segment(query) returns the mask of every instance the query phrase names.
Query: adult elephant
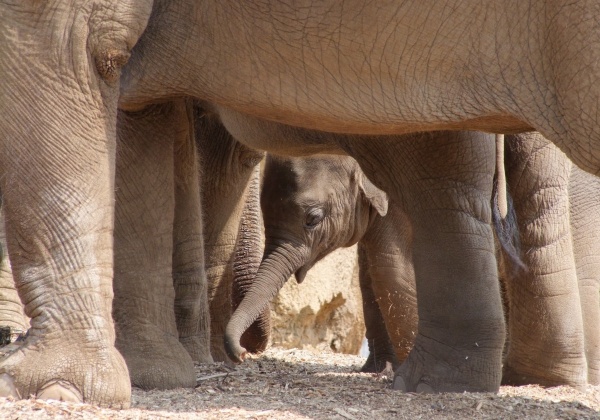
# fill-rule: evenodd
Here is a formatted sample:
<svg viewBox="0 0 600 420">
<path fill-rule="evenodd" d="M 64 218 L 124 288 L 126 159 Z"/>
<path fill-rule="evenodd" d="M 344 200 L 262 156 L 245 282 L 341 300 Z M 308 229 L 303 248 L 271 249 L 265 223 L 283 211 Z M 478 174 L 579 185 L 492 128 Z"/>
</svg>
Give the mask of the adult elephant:
<svg viewBox="0 0 600 420">
<path fill-rule="evenodd" d="M 481 129 L 506 133 L 537 128 L 586 170 L 600 169 L 600 135 L 595 112 L 600 98 L 597 51 L 600 29 L 588 16 L 596 14 L 597 1 L 570 3 L 537 0 L 505 2 L 500 5 L 470 1 L 449 3 L 383 2 L 259 3 L 173 1 L 155 1 L 151 23 L 122 82 L 122 106 L 130 110 L 180 95 L 190 95 L 258 116 L 311 128 L 340 132 L 385 134 L 434 129 Z M 61 5 L 5 1 L 0 4 L 3 88 L 0 94 L 1 133 L 0 166 L 6 213 L 12 222 L 6 234 L 13 271 L 26 314 L 32 318 L 32 333 L 19 352 L 8 355 L 0 364 L 0 394 L 54 396 L 103 404 L 126 405 L 130 391 L 125 365 L 115 348 L 111 309 L 113 198 L 117 79 L 148 19 L 152 2 L 76 1 Z M 376 142 L 365 141 L 365 148 L 351 153 L 378 154 Z M 440 336 L 445 325 L 431 326 L 443 343 L 451 345 L 452 335 Z M 425 363 L 431 369 L 444 358 L 432 353 Z M 421 375 L 414 364 L 410 390 Z M 475 382 L 468 389 L 490 389 Z M 304 153 L 320 148 L 303 145 Z M 41 361 L 43 368 L 38 370 L 33 360 Z"/>
<path fill-rule="evenodd" d="M 374 186 L 365 176 L 354 159 L 346 156 L 328 155 L 304 158 L 285 158 L 269 155 L 265 164 L 261 199 L 265 230 L 265 255 L 272 257 L 279 256 L 285 263 L 269 265 L 275 270 L 258 277 L 249 291 L 264 290 L 268 294 L 260 294 L 260 300 L 246 300 L 233 315 L 232 324 L 240 327 L 248 322 L 242 318 L 250 315 L 254 306 L 269 307 L 263 299 L 268 295 L 275 295 L 284 284 L 280 281 L 294 274 L 299 284 L 314 264 L 339 247 L 348 247 L 358 242 L 359 264 L 359 281 L 363 303 L 363 311 L 370 354 L 361 371 L 366 372 L 379 372 L 390 362 L 395 369 L 406 358 L 413 344 L 417 329 L 416 296 L 411 256 L 411 226 L 398 204 L 388 202 L 387 194 Z M 229 342 L 238 342 L 240 331 L 236 331 L 234 336 L 228 335 Z M 271 264 L 265 259 L 265 265 Z"/>
<path fill-rule="evenodd" d="M 595 2 L 566 5 L 557 1 L 506 2 L 499 6 L 476 2 L 434 3 L 323 3 L 306 5 L 271 2 L 248 6 L 232 2 L 180 2 L 156 3 L 153 16 L 142 41 L 137 45 L 122 81 L 121 107 L 134 108 L 175 95 L 190 95 L 215 104 L 226 127 L 235 137 L 254 147 L 284 154 L 339 153 L 340 148 L 357 159 L 369 178 L 401 202 L 399 157 L 404 152 L 394 143 L 371 137 L 348 137 L 332 142 L 317 132 L 286 141 L 280 136 L 263 136 L 239 121 L 247 115 L 311 129 L 356 134 L 400 134 L 418 130 L 465 129 L 512 133 L 537 129 L 565 151 L 579 165 L 595 173 L 600 167 L 600 135 L 594 114 L 600 98 L 600 88 L 586 76 L 600 74 L 593 46 L 600 37 L 599 27 L 583 17 L 594 12 Z M 479 185 L 464 173 L 448 181 L 448 189 L 463 194 L 443 209 L 434 209 L 443 199 L 428 201 L 428 208 L 413 212 L 424 232 L 428 221 L 442 213 L 446 223 L 443 232 L 415 235 L 420 261 L 414 263 L 419 303 L 419 331 L 414 349 L 397 376 L 397 387 L 408 390 L 498 390 L 501 375 L 498 346 L 504 337 L 498 302 L 484 302 L 464 293 L 468 290 L 478 297 L 497 286 L 491 258 L 477 253 L 489 251 L 492 233 L 484 228 L 464 240 L 456 227 L 483 223 L 489 215 L 489 203 L 480 196 L 488 188 L 484 178 Z M 457 271 L 447 266 L 441 255 L 453 255 L 453 261 L 470 261 Z M 453 153 L 467 159 L 479 153 L 470 150 Z M 431 160 L 437 159 L 444 146 L 440 143 Z M 509 18 L 516 15 L 528 17 L 517 20 Z M 447 147 L 457 147 L 451 139 Z M 452 181 L 462 187 L 452 189 Z"/>
</svg>

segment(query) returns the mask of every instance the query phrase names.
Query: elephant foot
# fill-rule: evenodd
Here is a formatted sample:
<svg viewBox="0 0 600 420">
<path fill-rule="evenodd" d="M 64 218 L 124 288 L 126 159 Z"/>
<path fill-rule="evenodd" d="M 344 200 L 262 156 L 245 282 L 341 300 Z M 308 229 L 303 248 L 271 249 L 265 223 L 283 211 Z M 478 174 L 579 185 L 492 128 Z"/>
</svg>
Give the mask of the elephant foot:
<svg viewBox="0 0 600 420">
<path fill-rule="evenodd" d="M 153 325 L 152 328 L 145 328 L 141 330 L 118 330 L 116 346 L 123 356 L 128 366 L 132 385 L 144 389 L 159 389 L 190 388 L 196 386 L 196 378 L 193 361 L 188 352 L 175 336 L 168 335 Z"/>
<path fill-rule="evenodd" d="M 377 353 L 370 352 L 368 357 L 366 361 L 359 371 L 363 373 L 380 373 L 386 369 L 389 363 L 394 371 L 400 366 L 400 364 L 395 354 L 383 353 Z"/>
<path fill-rule="evenodd" d="M 191 337 L 180 337 L 179 341 L 183 346 L 186 350 L 194 362 L 201 363 L 213 363 L 214 361 L 210 351 L 209 344 L 205 342 L 204 337 L 193 336 Z"/>
<path fill-rule="evenodd" d="M 502 345 L 486 348 L 483 343 L 479 343 L 472 349 L 460 349 L 452 348 L 438 341 L 430 340 L 418 335 L 417 340 L 407 359 L 394 374 L 393 388 L 406 392 L 429 393 L 452 392 L 498 392 L 501 378 L 501 359 Z"/>
<path fill-rule="evenodd" d="M 82 402 L 114 408 L 126 408 L 130 406 L 131 390 L 126 363 L 113 345 L 79 341 L 74 337 L 64 337 L 51 341 L 42 339 L 31 334 L 24 342 L 11 344 L 0 349 L 0 396 L 20 399 L 32 396 L 41 399 L 49 399 L 73 402 Z"/>
<path fill-rule="evenodd" d="M 588 370 L 588 384 L 596 386 L 600 385 L 600 370 L 596 367 L 592 368 L 591 366 Z"/>
<path fill-rule="evenodd" d="M 511 362 L 509 354 L 509 358 L 505 363 L 503 370 L 502 385 L 518 386 L 534 384 L 549 387 L 564 385 L 568 385 L 576 388 L 583 389 L 587 383 L 587 368 L 585 358 L 570 361 L 573 363 L 555 363 L 550 366 L 546 365 L 541 365 L 528 358 L 526 364 Z"/>
</svg>

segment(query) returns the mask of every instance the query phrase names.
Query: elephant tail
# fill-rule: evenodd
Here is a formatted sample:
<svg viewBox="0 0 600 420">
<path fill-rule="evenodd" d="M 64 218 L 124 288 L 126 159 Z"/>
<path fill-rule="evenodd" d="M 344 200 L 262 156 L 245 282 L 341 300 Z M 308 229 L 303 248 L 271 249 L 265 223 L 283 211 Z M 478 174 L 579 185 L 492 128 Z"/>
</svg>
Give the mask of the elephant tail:
<svg viewBox="0 0 600 420">
<path fill-rule="evenodd" d="M 521 258 L 520 242 L 520 238 L 516 214 L 514 207 L 512 198 L 508 189 L 504 164 L 504 135 L 496 135 L 496 173 L 494 178 L 492 200 L 492 218 L 495 231 L 500 245 L 508 259 L 512 268 L 513 274 L 515 274 L 522 270 L 527 272 L 527 267 Z"/>
</svg>

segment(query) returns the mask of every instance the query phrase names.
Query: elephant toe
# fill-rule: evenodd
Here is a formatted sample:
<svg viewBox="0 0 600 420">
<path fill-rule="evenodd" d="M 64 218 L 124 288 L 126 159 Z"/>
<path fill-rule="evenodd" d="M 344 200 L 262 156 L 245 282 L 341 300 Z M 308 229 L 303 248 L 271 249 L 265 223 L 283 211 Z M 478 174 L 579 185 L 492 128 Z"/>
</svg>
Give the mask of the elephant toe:
<svg viewBox="0 0 600 420">
<path fill-rule="evenodd" d="M 402 392 L 406 392 L 408 391 L 405 380 L 401 376 L 397 375 L 394 379 L 392 387 L 393 389 L 398 390 Z"/>
<path fill-rule="evenodd" d="M 131 390 L 127 368 L 122 357 L 110 342 L 98 342 L 96 346 L 80 344 L 84 337 L 80 339 L 76 337 L 65 345 L 67 341 L 63 339 L 49 340 L 36 337 L 29 337 L 15 350 L 5 354 L 0 363 L 0 396 L 18 399 L 34 396 L 40 399 L 74 402 L 82 402 L 117 408 L 127 408 L 130 404 Z"/>
<path fill-rule="evenodd" d="M 6 373 L 2 373 L 4 374 L 0 374 L 0 397 L 11 397 L 17 399 L 21 399 L 21 396 L 15 384 L 14 378 L 10 375 Z"/>
<path fill-rule="evenodd" d="M 79 403 L 84 401 L 83 400 L 81 393 L 70 383 L 63 381 L 51 381 L 39 389 L 37 396 L 39 399 L 48 400 L 54 400 Z"/>
</svg>

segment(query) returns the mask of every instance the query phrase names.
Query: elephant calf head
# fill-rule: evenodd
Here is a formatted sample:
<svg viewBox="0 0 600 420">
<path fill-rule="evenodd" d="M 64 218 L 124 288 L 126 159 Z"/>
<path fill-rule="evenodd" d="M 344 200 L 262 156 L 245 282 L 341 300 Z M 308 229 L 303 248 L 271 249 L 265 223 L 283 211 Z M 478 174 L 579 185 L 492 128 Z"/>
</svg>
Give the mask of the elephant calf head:
<svg viewBox="0 0 600 420">
<path fill-rule="evenodd" d="M 302 282 L 308 270 L 318 261 L 339 247 L 347 247 L 356 243 L 365 233 L 370 223 L 377 215 L 384 216 L 387 212 L 388 201 L 386 193 L 378 189 L 367 179 L 354 159 L 341 156 L 327 156 L 304 158 L 282 158 L 271 156 L 266 161 L 261 204 L 265 226 L 266 248 L 272 251 L 286 244 L 292 244 L 298 252 L 296 260 L 302 265 L 292 268 L 298 283 Z"/>
<path fill-rule="evenodd" d="M 238 344 L 240 336 L 276 294 L 291 275 L 295 274 L 296 279 L 300 284 L 310 268 L 318 261 L 337 248 L 351 246 L 360 240 L 375 217 L 386 215 L 388 203 L 387 195 L 372 184 L 364 175 L 353 158 L 338 156 L 326 156 L 306 158 L 283 158 L 268 156 L 265 166 L 263 188 L 261 196 L 261 205 L 265 226 L 265 253 L 254 283 L 233 315 L 228 325 L 225 337 L 225 345 L 229 356 L 235 361 L 240 361 L 246 351 Z"/>
</svg>

